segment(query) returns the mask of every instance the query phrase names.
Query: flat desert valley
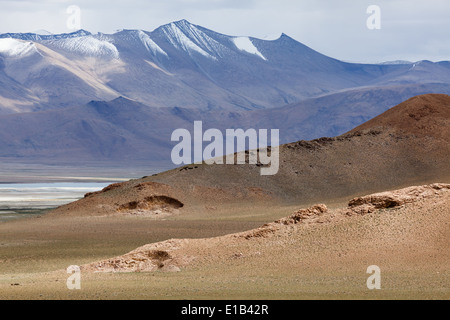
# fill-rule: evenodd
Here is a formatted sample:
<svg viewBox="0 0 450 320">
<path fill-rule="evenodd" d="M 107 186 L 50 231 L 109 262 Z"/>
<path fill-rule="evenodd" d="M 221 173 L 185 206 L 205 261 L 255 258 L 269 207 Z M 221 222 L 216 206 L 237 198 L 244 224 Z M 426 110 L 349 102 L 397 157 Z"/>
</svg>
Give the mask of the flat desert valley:
<svg viewBox="0 0 450 320">
<path fill-rule="evenodd" d="M 260 165 L 192 165 L 109 185 L 101 191 L 88 193 L 81 199 L 41 215 L 0 223 L 0 299 L 362 299 L 450 299 L 450 293 L 450 166 L 449 161 L 450 97 L 446 95 L 426 95 L 413 98 L 341 136 L 288 144 L 280 147 L 280 169 L 277 175 L 264 177 L 260 175 Z M 73 265 L 81 266 L 81 290 L 67 289 L 67 268 Z M 378 266 L 381 271 L 381 290 L 368 290 L 368 266 Z"/>
</svg>

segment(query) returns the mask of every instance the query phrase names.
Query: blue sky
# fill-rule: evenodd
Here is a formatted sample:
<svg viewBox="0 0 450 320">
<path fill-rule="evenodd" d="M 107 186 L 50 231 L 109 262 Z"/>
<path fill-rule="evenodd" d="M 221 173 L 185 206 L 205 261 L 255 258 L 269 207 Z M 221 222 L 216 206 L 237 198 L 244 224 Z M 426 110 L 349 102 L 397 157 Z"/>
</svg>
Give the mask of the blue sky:
<svg viewBox="0 0 450 320">
<path fill-rule="evenodd" d="M 177 20 L 186 19 L 191 22 L 228 35 L 245 35 L 261 38 L 275 38 L 283 32 L 318 51 L 341 60 L 360 62 L 378 62 L 392 60 L 407 60 L 416 61 L 424 59 L 435 61 L 450 60 L 450 0 L 429 0 L 425 1 L 409 0 L 219 0 L 101 0 L 97 1 L 87 0 L 0 0 L 0 33 L 34 31 L 43 29 L 55 33 L 70 32 L 65 24 L 69 16 L 65 10 L 73 4 L 81 8 L 81 27 L 92 32 L 111 33 L 119 29 L 141 29 L 150 31 L 161 25 Z M 378 5 L 381 10 L 381 30 L 369 30 L 365 24 L 370 15 L 366 12 L 369 5 Z"/>
</svg>

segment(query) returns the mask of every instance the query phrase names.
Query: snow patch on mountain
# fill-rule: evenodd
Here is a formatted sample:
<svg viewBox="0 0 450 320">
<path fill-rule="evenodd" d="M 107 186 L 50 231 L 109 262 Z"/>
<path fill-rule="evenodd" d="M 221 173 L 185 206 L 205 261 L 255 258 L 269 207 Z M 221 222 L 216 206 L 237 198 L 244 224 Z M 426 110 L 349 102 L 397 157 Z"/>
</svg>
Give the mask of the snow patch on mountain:
<svg viewBox="0 0 450 320">
<path fill-rule="evenodd" d="M 138 36 L 141 41 L 147 49 L 149 51 L 154 55 L 161 54 L 167 56 L 168 56 L 166 52 L 159 47 L 146 33 L 140 30 L 138 30 Z"/>
<path fill-rule="evenodd" d="M 268 61 L 267 60 L 259 51 L 248 37 L 238 37 L 232 39 L 235 45 L 239 50 L 247 52 L 258 56 L 264 60 Z"/>
<path fill-rule="evenodd" d="M 222 44 L 211 37 L 194 25 L 185 20 L 183 20 L 175 23 L 192 41 L 205 51 L 206 51 L 213 55 L 217 57 L 224 57 L 226 53 L 230 51 L 227 47 Z"/>
<path fill-rule="evenodd" d="M 4 55 L 8 57 L 21 57 L 26 56 L 30 54 L 38 52 L 36 47 L 34 43 L 30 42 L 25 42 L 18 40 L 10 38 L 0 39 L 0 54 Z"/>
<path fill-rule="evenodd" d="M 115 46 L 111 43 L 105 40 L 100 40 L 95 38 L 91 36 L 82 36 L 75 38 L 70 38 L 52 41 L 49 42 L 55 46 L 64 50 L 88 56 L 107 57 L 115 59 L 119 59 L 119 52 Z"/>
<path fill-rule="evenodd" d="M 189 53 L 194 51 L 206 57 L 216 60 L 216 58 L 208 53 L 195 43 L 178 27 L 176 23 L 172 23 L 168 25 L 163 30 L 167 38 L 174 47 L 178 49 L 181 49 Z"/>
</svg>

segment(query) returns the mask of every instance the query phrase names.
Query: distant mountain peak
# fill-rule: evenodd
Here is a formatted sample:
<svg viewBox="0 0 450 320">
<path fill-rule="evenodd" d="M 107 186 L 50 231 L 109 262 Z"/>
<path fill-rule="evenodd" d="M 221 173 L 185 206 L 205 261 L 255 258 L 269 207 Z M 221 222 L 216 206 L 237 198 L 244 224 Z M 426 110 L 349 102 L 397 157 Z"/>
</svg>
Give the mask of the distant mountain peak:
<svg viewBox="0 0 450 320">
<path fill-rule="evenodd" d="M 166 24 L 162 25 L 159 27 L 157 29 L 169 30 L 175 27 L 184 31 L 186 31 L 192 28 L 192 27 L 196 27 L 195 25 L 191 23 L 187 20 L 186 19 L 182 19 L 182 20 L 173 21 Z"/>
<path fill-rule="evenodd" d="M 195 25 L 193 24 L 187 20 L 186 19 L 182 19 L 180 20 L 171 22 L 170 24 L 174 24 L 180 27 L 186 27 L 188 28 Z"/>
<path fill-rule="evenodd" d="M 175 21 L 172 23 L 183 24 L 192 25 L 192 23 L 191 23 L 186 19 L 180 19 L 182 20 Z"/>
<path fill-rule="evenodd" d="M 78 32 L 79 36 L 52 40 L 51 43 L 55 46 L 60 48 L 64 50 L 76 53 L 87 56 L 100 56 L 107 57 L 115 59 L 119 59 L 119 52 L 117 48 L 113 44 L 106 40 L 98 39 L 90 34 L 86 34 L 85 32 Z"/>
<path fill-rule="evenodd" d="M 32 33 L 10 33 L 0 34 L 0 38 L 10 38 L 31 41 L 54 40 L 81 37 L 85 36 L 92 35 L 90 32 L 82 29 L 74 32 L 69 33 L 55 34 L 50 34 L 44 35 L 46 34 Z"/>
<path fill-rule="evenodd" d="M 30 55 L 30 54 L 38 52 L 36 47 L 34 43 L 30 42 L 24 42 L 16 39 L 10 38 L 0 39 L 0 55 L 4 55 L 8 57 L 22 57 Z"/>
<path fill-rule="evenodd" d="M 184 51 L 190 54 L 190 55 L 196 53 L 215 60 L 217 60 L 213 53 L 214 49 L 220 46 L 220 43 L 210 37 L 196 26 L 190 23 L 186 20 L 180 20 L 163 26 L 160 28 L 169 42 L 176 48 Z"/>
<path fill-rule="evenodd" d="M 67 35 L 78 36 L 82 36 L 93 35 L 90 32 L 83 29 L 80 29 L 80 30 L 70 33 Z"/>
</svg>

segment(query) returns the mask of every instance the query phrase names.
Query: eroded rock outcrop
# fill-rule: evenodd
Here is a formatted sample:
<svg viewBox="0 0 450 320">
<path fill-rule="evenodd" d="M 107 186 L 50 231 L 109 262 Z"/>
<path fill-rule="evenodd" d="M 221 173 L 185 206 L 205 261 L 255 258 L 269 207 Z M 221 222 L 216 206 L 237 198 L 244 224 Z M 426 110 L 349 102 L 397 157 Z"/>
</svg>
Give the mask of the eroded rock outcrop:
<svg viewBox="0 0 450 320">
<path fill-rule="evenodd" d="M 220 248 L 226 247 L 239 248 L 246 247 L 248 252 L 249 246 L 256 249 L 261 245 L 276 237 L 278 242 L 288 238 L 300 228 L 307 227 L 312 227 L 325 223 L 335 223 L 355 216 L 368 214 L 382 210 L 401 207 L 410 203 L 418 202 L 435 197 L 437 199 L 445 193 L 450 191 L 450 184 L 434 184 L 430 185 L 411 187 L 399 190 L 379 193 L 352 199 L 347 208 L 330 210 L 322 204 L 299 210 L 288 217 L 266 224 L 259 228 L 244 232 L 208 239 L 196 239 L 172 240 L 146 245 L 122 256 L 83 266 L 82 270 L 90 272 L 152 272 L 157 271 L 176 272 L 187 266 L 197 259 L 205 259 L 205 252 L 210 252 L 208 258 L 221 259 Z M 243 258 L 243 254 L 239 253 L 232 256 L 234 258 Z"/>
<path fill-rule="evenodd" d="M 435 196 L 437 196 L 442 193 L 450 190 L 450 184 L 441 184 L 437 183 L 437 184 L 410 187 L 398 190 L 379 193 L 352 199 L 349 203 L 349 209 L 347 213 L 348 215 L 357 214 L 364 214 L 371 213 L 379 209 L 386 209 L 399 207 L 409 203 L 415 202 Z"/>
</svg>

